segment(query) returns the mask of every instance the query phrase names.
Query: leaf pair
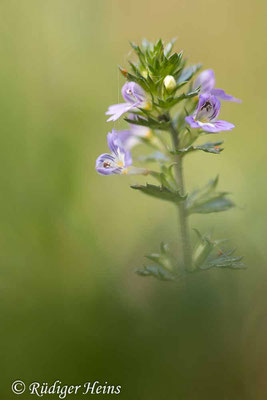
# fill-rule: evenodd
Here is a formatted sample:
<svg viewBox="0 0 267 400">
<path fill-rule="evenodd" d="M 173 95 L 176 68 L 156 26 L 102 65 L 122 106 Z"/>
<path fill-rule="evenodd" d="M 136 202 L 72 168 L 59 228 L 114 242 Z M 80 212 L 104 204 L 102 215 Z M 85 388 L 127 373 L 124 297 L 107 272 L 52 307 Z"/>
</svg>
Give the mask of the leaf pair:
<svg viewBox="0 0 267 400">
<path fill-rule="evenodd" d="M 177 276 L 173 273 L 174 269 L 174 261 L 168 249 L 168 244 L 161 243 L 160 249 L 160 253 L 153 253 L 145 256 L 148 260 L 152 261 L 157 265 L 145 265 L 141 268 L 137 269 L 136 273 L 142 276 L 153 276 L 158 279 L 167 281 L 174 280 Z"/>
<path fill-rule="evenodd" d="M 176 204 L 186 199 L 186 196 L 182 195 L 179 190 L 176 189 L 176 183 L 172 172 L 172 168 L 174 164 L 169 165 L 171 166 L 166 167 L 165 165 L 161 165 L 161 172 L 150 171 L 150 175 L 159 181 L 160 185 L 153 185 L 148 183 L 145 185 L 136 184 L 131 186 L 132 189 L 138 190 L 145 194 L 153 197 L 158 199 L 172 202 Z"/>
<path fill-rule="evenodd" d="M 215 249 L 222 243 L 226 240 L 212 240 L 209 235 L 201 235 L 199 231 L 195 229 L 195 231 L 198 237 L 198 240 L 193 253 L 193 264 L 194 270 L 205 270 L 213 268 L 221 268 L 240 269 L 244 268 L 244 264 L 241 261 L 243 257 L 233 255 L 235 250 L 222 251 L 220 248 L 217 253 L 218 254 L 213 254 Z"/>
<path fill-rule="evenodd" d="M 220 147 L 223 143 L 223 141 L 218 141 L 214 142 L 207 142 L 201 145 L 191 145 L 185 148 L 180 149 L 175 153 L 182 153 L 183 155 L 189 153 L 197 151 L 203 151 L 209 153 L 216 154 L 220 154 L 223 150 L 224 149 Z"/>
<path fill-rule="evenodd" d="M 195 213 L 205 214 L 209 213 L 225 211 L 233 207 L 234 207 L 234 203 L 227 197 L 230 194 L 227 192 L 217 192 L 216 188 L 218 184 L 218 176 L 212 180 L 203 188 L 199 190 L 196 190 L 190 194 L 187 198 L 186 203 L 187 214 L 189 215 Z"/>
<path fill-rule="evenodd" d="M 167 97 L 165 100 L 158 98 L 154 103 L 156 106 L 167 110 L 171 108 L 180 102 L 184 100 L 189 99 L 198 95 L 199 93 L 199 89 L 186 93 L 183 93 L 180 95 L 176 97 L 172 96 Z M 179 87 L 178 85 L 177 90 Z"/>
<path fill-rule="evenodd" d="M 146 185 L 142 185 L 136 184 L 137 185 L 132 185 L 131 188 L 134 189 L 138 190 L 150 196 L 157 198 L 161 200 L 171 201 L 172 202 L 177 203 L 185 199 L 185 197 L 181 195 L 179 191 L 173 191 L 162 185 L 158 186 L 150 184 L 147 183 Z"/>
<path fill-rule="evenodd" d="M 125 118 L 125 121 L 131 124 L 143 126 L 148 127 L 152 129 L 163 130 L 165 131 L 169 129 L 169 122 L 164 120 L 156 119 L 144 112 L 146 114 L 146 118 L 144 118 L 138 115 L 137 113 L 136 118 L 137 119 L 133 119 Z M 146 110 L 141 110 L 144 111 Z"/>
</svg>

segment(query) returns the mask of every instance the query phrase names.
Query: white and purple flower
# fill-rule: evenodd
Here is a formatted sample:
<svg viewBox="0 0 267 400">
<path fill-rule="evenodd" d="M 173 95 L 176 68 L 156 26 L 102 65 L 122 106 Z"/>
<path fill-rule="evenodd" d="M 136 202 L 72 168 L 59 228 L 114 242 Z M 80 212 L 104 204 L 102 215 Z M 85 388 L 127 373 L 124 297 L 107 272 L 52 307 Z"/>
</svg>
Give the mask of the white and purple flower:
<svg viewBox="0 0 267 400">
<path fill-rule="evenodd" d="M 132 159 L 130 151 L 125 148 L 123 144 L 123 135 L 127 136 L 128 131 L 116 131 L 113 129 L 112 133 L 108 133 L 107 138 L 107 142 L 111 153 L 105 153 L 101 155 L 97 158 L 95 167 L 98 173 L 102 175 L 125 174 L 147 174 L 148 172 L 146 169 L 133 167 L 132 164 Z"/>
<path fill-rule="evenodd" d="M 102 175 L 123 174 L 128 174 L 128 168 L 132 163 L 131 153 L 125 150 L 122 145 L 115 130 L 113 130 L 112 133 L 108 133 L 107 137 L 107 141 L 109 149 L 110 149 L 111 153 L 105 153 L 101 155 L 97 158 L 95 167 L 98 173 Z"/>
<path fill-rule="evenodd" d="M 107 121 L 115 121 L 121 117 L 125 113 L 133 110 L 139 108 L 150 109 L 150 103 L 149 103 L 145 92 L 142 87 L 134 82 L 126 82 L 122 88 L 121 92 L 124 99 L 125 103 L 116 104 L 109 107 L 105 115 L 110 115 Z"/>
<path fill-rule="evenodd" d="M 207 69 L 200 73 L 196 79 L 193 85 L 193 89 L 198 89 L 196 88 L 200 87 L 200 94 L 208 93 L 217 97 L 221 100 L 228 101 L 239 102 L 240 104 L 241 100 L 234 97 L 225 93 L 226 92 L 222 89 L 216 89 L 215 86 L 215 75 L 213 70 L 211 69 Z"/>
<path fill-rule="evenodd" d="M 199 96 L 199 102 L 196 111 L 191 115 L 185 118 L 186 122 L 193 128 L 200 128 L 204 131 L 212 133 L 215 133 L 223 131 L 227 131 L 232 130 L 235 126 L 231 123 L 221 120 L 216 120 L 220 112 L 221 105 L 219 99 L 214 95 L 209 94 L 205 93 Z"/>
</svg>

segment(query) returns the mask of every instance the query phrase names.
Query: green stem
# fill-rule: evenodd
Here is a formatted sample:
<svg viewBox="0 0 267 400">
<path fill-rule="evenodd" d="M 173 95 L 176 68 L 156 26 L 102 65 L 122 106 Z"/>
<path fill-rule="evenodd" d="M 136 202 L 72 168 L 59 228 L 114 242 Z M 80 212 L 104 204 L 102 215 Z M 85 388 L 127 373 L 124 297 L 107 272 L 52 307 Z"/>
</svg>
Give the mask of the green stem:
<svg viewBox="0 0 267 400">
<path fill-rule="evenodd" d="M 192 271 L 192 260 L 191 245 L 189 233 L 188 218 L 186 211 L 185 201 L 178 202 L 178 213 L 180 225 L 180 240 L 182 244 L 183 260 L 183 269 L 188 271 Z M 175 160 L 175 164 L 174 168 L 175 174 L 175 179 L 179 190 L 182 195 L 185 195 L 185 190 L 183 173 L 182 156 L 183 155 L 175 154 L 174 158 Z M 179 146 L 179 136 L 178 132 L 172 121 L 170 127 L 172 137 L 173 149 L 175 152 Z"/>
</svg>

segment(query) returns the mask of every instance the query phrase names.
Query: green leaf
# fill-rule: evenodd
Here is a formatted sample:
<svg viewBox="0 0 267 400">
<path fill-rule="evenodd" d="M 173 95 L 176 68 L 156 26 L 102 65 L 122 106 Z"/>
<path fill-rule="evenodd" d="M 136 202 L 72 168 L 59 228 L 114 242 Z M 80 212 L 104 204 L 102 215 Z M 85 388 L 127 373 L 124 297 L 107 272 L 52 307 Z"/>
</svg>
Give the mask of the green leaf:
<svg viewBox="0 0 267 400">
<path fill-rule="evenodd" d="M 218 250 L 217 255 L 213 254 L 216 247 L 227 240 L 212 240 L 209 235 L 202 235 L 199 231 L 195 229 L 198 239 L 192 256 L 194 268 L 204 270 L 216 267 L 219 268 L 233 268 L 235 269 L 240 268 L 244 268 L 244 265 L 241 261 L 243 257 L 237 256 L 233 256 L 234 250 L 224 251 L 220 249 Z"/>
<path fill-rule="evenodd" d="M 154 171 L 150 171 L 149 174 L 153 177 L 164 187 L 165 187 L 171 191 L 176 193 L 177 191 L 177 185 L 174 177 L 173 174 L 172 168 L 175 163 L 173 163 L 168 166 L 164 165 L 166 164 L 161 164 L 160 166 L 161 172 Z"/>
<path fill-rule="evenodd" d="M 145 63 L 145 58 L 143 53 L 139 46 L 131 42 L 130 43 L 131 47 L 133 48 L 137 55 L 139 59 L 140 63 L 144 65 Z"/>
<path fill-rule="evenodd" d="M 224 149 L 219 146 L 223 144 L 223 141 L 219 141 L 215 142 L 208 142 L 201 145 L 191 145 L 185 148 L 184 148 L 177 150 L 177 153 L 181 153 L 185 154 L 191 152 L 200 150 L 208 153 L 216 154 L 220 154 L 223 150 Z"/>
<path fill-rule="evenodd" d="M 204 235 L 202 236 L 200 232 L 196 229 L 194 229 L 194 230 L 198 237 L 198 240 L 192 255 L 193 265 L 195 268 L 199 268 L 205 261 L 210 254 L 217 245 L 219 243 L 215 241 L 212 241 L 210 237 L 208 235 Z"/>
<path fill-rule="evenodd" d="M 174 280 L 177 276 L 173 273 L 174 269 L 174 259 L 170 253 L 167 245 L 163 241 L 160 246 L 160 253 L 153 253 L 145 256 L 146 258 L 152 261 L 158 265 L 154 266 L 155 265 L 144 266 L 136 271 L 139 275 L 146 276 L 153 276 L 161 280 Z"/>
<path fill-rule="evenodd" d="M 184 82 L 185 81 L 189 81 L 198 71 L 201 67 L 202 66 L 201 64 L 197 64 L 197 65 L 190 66 L 186 68 L 184 68 L 181 74 L 178 79 L 178 83 Z"/>
<path fill-rule="evenodd" d="M 245 267 L 244 263 L 240 261 L 242 261 L 243 257 L 239 256 L 233 256 L 234 251 L 236 250 L 229 250 L 231 251 L 224 252 L 220 251 L 217 257 L 209 258 L 200 268 L 200 269 L 205 270 L 213 268 L 221 268 L 240 269 L 244 269 Z"/>
<path fill-rule="evenodd" d="M 216 188 L 218 183 L 218 177 L 214 178 L 216 179 L 210 181 L 203 189 L 197 190 L 190 194 L 187 199 L 186 206 L 188 214 L 198 213 L 203 214 L 225 211 L 233 207 L 235 205 L 227 196 L 230 194 L 227 192 L 216 192 Z"/>
<path fill-rule="evenodd" d="M 185 200 L 186 196 L 182 196 L 179 192 L 180 191 L 173 191 L 164 186 L 163 185 L 159 186 L 148 184 L 145 185 L 147 186 L 136 184 L 138 185 L 132 185 L 131 188 L 138 190 L 146 194 L 159 199 L 177 203 L 181 201 Z"/>
<path fill-rule="evenodd" d="M 159 53 L 163 51 L 163 44 L 161 39 L 159 39 L 154 48 L 154 51 L 157 53 Z"/>
<path fill-rule="evenodd" d="M 233 207 L 234 207 L 234 203 L 230 200 L 226 198 L 221 195 L 221 197 L 212 199 L 204 203 L 194 207 L 194 208 L 190 210 L 190 213 L 197 213 L 204 214 L 225 211 Z"/>
<path fill-rule="evenodd" d="M 173 259 L 169 251 L 168 245 L 163 242 L 162 242 L 160 246 L 160 252 L 158 253 L 154 253 L 144 256 L 148 259 L 155 262 L 157 264 L 170 271 L 173 271 L 174 267 L 173 263 Z"/>
<path fill-rule="evenodd" d="M 162 172 L 150 171 L 149 174 L 153 177 L 162 185 L 166 187 L 171 189 L 171 188 L 166 175 Z"/>
<path fill-rule="evenodd" d="M 183 52 L 182 51 L 179 53 L 175 53 L 173 54 L 167 59 L 166 64 L 170 65 L 172 68 L 172 75 L 176 74 L 175 73 L 175 72 L 180 65 L 183 56 Z"/>
<path fill-rule="evenodd" d="M 124 118 L 126 122 L 130 123 L 131 124 L 139 125 L 149 127 L 152 129 L 165 130 L 163 131 L 168 130 L 169 126 L 169 122 L 164 121 L 160 120 L 157 120 L 151 117 L 146 114 L 146 119 L 137 116 L 137 119 L 132 120 L 127 118 Z M 144 111 L 145 114 L 145 110 L 141 110 Z"/>
<path fill-rule="evenodd" d="M 160 280 L 167 281 L 171 281 L 175 279 L 176 277 L 169 271 L 160 266 L 154 266 L 148 265 L 150 266 L 143 266 L 143 267 L 136 270 L 136 273 L 141 276 L 152 276 Z"/>
<path fill-rule="evenodd" d="M 180 95 L 177 97 L 169 97 L 165 100 L 163 100 L 159 98 L 158 98 L 156 103 L 155 101 L 155 105 L 159 107 L 164 109 L 168 109 L 172 107 L 177 104 L 183 100 L 191 98 L 197 96 L 199 93 L 199 89 L 186 93 L 184 93 Z"/>
<path fill-rule="evenodd" d="M 131 82 L 135 82 L 139 84 L 144 90 L 149 92 L 151 95 L 151 88 L 149 84 L 145 78 L 140 74 L 139 74 L 136 76 L 130 73 L 124 69 L 120 67 L 119 68 L 122 73 L 127 79 L 127 80 Z"/>
<path fill-rule="evenodd" d="M 176 38 L 173 39 L 168 43 L 165 45 L 164 52 L 165 57 L 168 57 L 170 54 L 173 48 L 174 44 L 176 40 Z"/>
</svg>

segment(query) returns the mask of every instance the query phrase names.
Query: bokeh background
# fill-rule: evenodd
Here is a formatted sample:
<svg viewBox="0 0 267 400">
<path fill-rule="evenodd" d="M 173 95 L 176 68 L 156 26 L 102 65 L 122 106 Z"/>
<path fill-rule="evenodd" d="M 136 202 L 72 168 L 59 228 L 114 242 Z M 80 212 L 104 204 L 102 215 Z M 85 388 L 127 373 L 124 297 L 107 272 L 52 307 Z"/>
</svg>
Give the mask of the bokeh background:
<svg viewBox="0 0 267 400">
<path fill-rule="evenodd" d="M 266 71 L 267 3 L 263 0 L 169 0 L 165 1 L 131 0 L 0 0 L 0 111 L 1 133 L 0 156 L 0 224 L 0 319 L 1 357 L 0 392 L 3 399 L 14 399 L 10 386 L 15 379 L 53 383 L 57 379 L 69 384 L 98 381 L 122 385 L 121 399 L 241 400 L 263 400 L 267 398 L 267 330 L 266 207 L 267 201 L 266 178 Z M 217 86 L 242 99 L 243 105 L 224 103 L 222 117 L 236 124 L 236 130 L 219 136 L 225 140 L 225 151 L 219 156 L 203 154 L 188 156 L 186 163 L 186 182 L 189 190 L 220 173 L 220 189 L 231 191 L 238 207 L 221 215 L 193 216 L 190 224 L 204 232 L 211 229 L 216 237 L 228 237 L 240 254 L 244 254 L 247 267 L 245 271 L 212 271 L 192 277 L 185 287 L 136 276 L 134 270 L 144 262 L 143 254 L 157 249 L 162 239 L 177 251 L 176 214 L 171 205 L 155 201 L 128 188 L 137 179 L 117 176 L 108 178 L 97 175 L 94 169 L 95 158 L 106 149 L 106 132 L 112 128 L 104 114 L 109 104 L 116 103 L 123 78 L 117 73 L 117 64 L 125 65 L 130 54 L 129 40 L 140 42 L 143 37 L 152 40 L 162 37 L 165 41 L 177 36 L 176 50 L 183 49 L 192 63 L 199 62 L 216 71 Z"/>
</svg>

